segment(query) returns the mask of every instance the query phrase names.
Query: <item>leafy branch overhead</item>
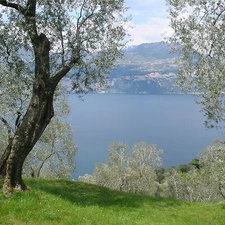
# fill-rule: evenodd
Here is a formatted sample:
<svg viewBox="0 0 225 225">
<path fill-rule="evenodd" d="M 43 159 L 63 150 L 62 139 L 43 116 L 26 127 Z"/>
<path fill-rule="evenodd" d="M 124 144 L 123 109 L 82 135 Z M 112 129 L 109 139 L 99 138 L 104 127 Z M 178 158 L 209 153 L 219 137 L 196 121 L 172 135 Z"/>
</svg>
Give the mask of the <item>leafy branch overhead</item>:
<svg viewBox="0 0 225 225">
<path fill-rule="evenodd" d="M 188 1 L 167 0 L 169 15 L 170 13 L 170 25 L 174 32 L 174 33 L 168 40 L 177 48 L 177 46 L 182 46 L 182 50 L 178 49 L 177 50 L 181 51 L 180 66 L 179 80 L 178 84 L 185 90 L 191 90 L 202 97 L 197 100 L 202 106 L 202 110 L 207 118 L 206 123 L 206 127 L 214 127 L 225 121 L 225 102 L 223 99 L 225 91 L 225 61 L 224 63 L 225 53 L 225 2 L 220 0 L 210 1 L 211 0 L 198 1 L 186 0 Z"/>
<path fill-rule="evenodd" d="M 126 45 L 123 39 L 126 34 L 124 27 L 125 23 L 128 19 L 122 15 L 125 10 L 122 7 L 123 1 L 109 1 L 108 2 L 84 0 L 86 1 L 68 4 L 68 2 L 60 1 L 49 1 L 45 2 L 27 1 L 26 6 L 21 0 L 21 4 L 9 3 L 5 1 L 0 2 L 3 5 L 16 10 L 17 12 L 7 9 L 3 11 L 11 16 L 8 22 L 3 22 L 4 29 L 8 31 L 14 25 L 23 27 L 23 30 L 18 30 L 10 35 L 7 39 L 8 44 L 11 37 L 11 41 L 18 40 L 17 46 L 15 50 L 22 48 L 31 50 L 25 53 L 33 64 L 33 57 L 37 60 L 41 60 L 45 65 L 45 60 L 42 55 L 37 55 L 45 48 L 46 53 L 51 52 L 50 59 L 51 81 L 57 83 L 63 77 L 73 68 L 75 69 L 70 74 L 74 79 L 74 88 L 78 91 L 87 91 L 92 88 L 93 82 L 104 82 L 105 75 L 113 65 L 116 58 L 121 56 L 121 48 Z M 13 53 L 17 56 L 17 52 L 10 51 L 15 47 L 7 45 L 8 50 L 13 58 Z M 33 51 L 31 44 L 37 48 L 37 54 L 33 56 Z"/>
</svg>

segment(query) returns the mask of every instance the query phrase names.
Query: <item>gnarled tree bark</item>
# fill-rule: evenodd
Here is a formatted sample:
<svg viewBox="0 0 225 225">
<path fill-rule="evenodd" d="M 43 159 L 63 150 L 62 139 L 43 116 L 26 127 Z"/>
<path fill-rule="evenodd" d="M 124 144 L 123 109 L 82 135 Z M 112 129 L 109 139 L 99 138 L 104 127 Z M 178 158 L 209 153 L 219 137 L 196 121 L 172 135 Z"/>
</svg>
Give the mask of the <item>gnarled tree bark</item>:
<svg viewBox="0 0 225 225">
<path fill-rule="evenodd" d="M 13 135 L 12 129 L 7 121 L 8 120 L 6 120 L 2 117 L 0 117 L 0 119 L 7 128 L 8 132 L 8 145 L 4 151 L 4 152 L 1 157 L 0 160 L 0 179 L 3 179 L 5 177 L 6 173 L 6 163 L 10 154 L 11 148 L 12 143 Z"/>
<path fill-rule="evenodd" d="M 22 179 L 22 170 L 23 164 L 27 156 L 32 149 L 35 144 L 42 134 L 44 130 L 50 121 L 54 113 L 53 108 L 53 92 L 49 93 L 44 92 L 42 88 L 39 87 L 37 93 L 34 93 L 27 111 L 23 119 L 21 126 L 17 129 L 13 139 L 11 147 L 10 154 L 6 162 L 6 176 L 4 180 L 3 190 L 6 195 L 10 195 L 14 188 L 21 190 L 25 190 L 27 188 Z"/>
</svg>

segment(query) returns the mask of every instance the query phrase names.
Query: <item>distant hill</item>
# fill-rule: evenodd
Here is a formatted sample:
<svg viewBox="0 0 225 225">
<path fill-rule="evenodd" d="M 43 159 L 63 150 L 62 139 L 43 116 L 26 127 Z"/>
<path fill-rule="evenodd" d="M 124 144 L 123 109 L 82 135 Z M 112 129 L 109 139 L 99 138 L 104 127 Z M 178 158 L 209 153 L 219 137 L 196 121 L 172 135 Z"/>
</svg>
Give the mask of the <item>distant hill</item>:
<svg viewBox="0 0 225 225">
<path fill-rule="evenodd" d="M 171 44 L 163 42 L 156 42 L 154 43 L 144 43 L 140 45 L 129 47 L 125 52 L 125 59 L 128 60 L 144 60 L 142 61 L 153 60 L 164 59 L 173 58 L 179 55 L 175 54 L 176 53 L 171 53 Z"/>
<path fill-rule="evenodd" d="M 129 47 L 124 53 L 124 59 L 119 61 L 115 69 L 111 73 L 109 77 L 109 88 L 105 89 L 104 92 L 109 93 L 121 93 L 144 94 L 172 94 L 180 92 L 179 88 L 175 86 L 177 75 L 178 69 L 176 61 L 178 54 L 171 53 L 171 45 L 167 43 L 161 42 L 154 43 L 145 43 L 140 45 Z"/>
</svg>

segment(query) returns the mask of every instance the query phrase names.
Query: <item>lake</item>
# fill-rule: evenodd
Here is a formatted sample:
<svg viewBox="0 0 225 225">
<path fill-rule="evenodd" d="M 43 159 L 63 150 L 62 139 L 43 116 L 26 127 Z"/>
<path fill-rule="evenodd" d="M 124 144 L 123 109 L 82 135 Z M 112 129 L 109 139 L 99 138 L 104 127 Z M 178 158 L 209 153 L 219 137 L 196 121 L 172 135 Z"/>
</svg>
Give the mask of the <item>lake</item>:
<svg viewBox="0 0 225 225">
<path fill-rule="evenodd" d="M 67 119 L 71 124 L 74 131 L 75 142 L 78 148 L 78 152 L 76 156 L 76 170 L 72 177 L 77 180 L 79 175 L 92 174 L 95 163 L 100 162 L 105 163 L 108 156 L 107 149 L 110 142 L 122 142 L 128 144 L 131 148 L 136 143 L 143 141 L 149 143 L 156 144 L 157 148 L 165 150 L 162 156 L 164 167 L 176 166 L 188 163 L 193 159 L 198 157 L 198 153 L 203 150 L 208 145 L 212 143 L 214 139 L 223 137 L 221 130 L 211 129 L 206 129 L 203 123 L 205 119 L 200 111 L 200 106 L 195 103 L 194 96 L 190 95 L 140 95 L 118 94 L 89 94 L 84 96 L 84 101 L 81 101 L 74 93 L 69 96 L 69 103 L 72 108 L 72 113 Z"/>
</svg>

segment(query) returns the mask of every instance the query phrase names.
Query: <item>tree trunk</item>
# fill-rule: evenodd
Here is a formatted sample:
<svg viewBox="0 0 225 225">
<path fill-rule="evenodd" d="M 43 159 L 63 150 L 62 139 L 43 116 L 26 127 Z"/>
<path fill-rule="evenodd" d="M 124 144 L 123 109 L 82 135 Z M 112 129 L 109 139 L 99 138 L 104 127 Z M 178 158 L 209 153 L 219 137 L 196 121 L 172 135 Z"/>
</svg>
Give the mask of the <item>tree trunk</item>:
<svg viewBox="0 0 225 225">
<path fill-rule="evenodd" d="M 6 164 L 10 154 L 11 150 L 11 143 L 9 143 L 0 160 L 0 179 L 1 179 L 5 178 L 6 172 Z"/>
<path fill-rule="evenodd" d="M 0 159 L 0 179 L 3 179 L 5 177 L 6 173 L 6 163 L 10 154 L 12 143 L 13 137 L 12 139 L 13 135 L 12 128 L 11 128 L 9 123 L 2 117 L 0 115 L 0 119 L 7 128 L 8 132 L 8 145 L 5 150 L 3 154 Z"/>
<path fill-rule="evenodd" d="M 13 189 L 24 190 L 28 188 L 24 183 L 22 179 L 22 170 L 23 164 L 27 156 L 34 146 L 37 141 L 40 137 L 53 116 L 54 113 L 53 108 L 53 98 L 54 90 L 48 92 L 44 91 L 41 83 L 38 87 L 38 91 L 35 91 L 34 87 L 34 93 L 27 111 L 19 128 L 17 129 L 12 142 L 10 154 L 6 163 L 6 175 L 4 181 L 3 188 L 4 194 L 8 196 L 12 193 Z"/>
<path fill-rule="evenodd" d="M 6 175 L 4 180 L 3 189 L 4 194 L 8 196 L 12 193 L 13 189 L 22 190 L 28 189 L 27 188 L 22 179 L 22 170 L 23 164 L 27 156 L 33 148 L 36 143 L 51 120 L 54 114 L 53 105 L 53 98 L 56 86 L 58 82 L 54 82 L 50 77 L 49 60 L 49 56 L 50 44 L 47 38 L 43 33 L 33 39 L 35 58 L 35 79 L 34 79 L 32 95 L 27 111 L 23 118 L 21 125 L 18 127 L 12 140 L 12 142 L 9 156 L 6 163 Z"/>
</svg>

